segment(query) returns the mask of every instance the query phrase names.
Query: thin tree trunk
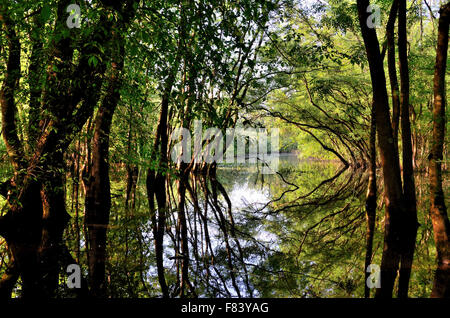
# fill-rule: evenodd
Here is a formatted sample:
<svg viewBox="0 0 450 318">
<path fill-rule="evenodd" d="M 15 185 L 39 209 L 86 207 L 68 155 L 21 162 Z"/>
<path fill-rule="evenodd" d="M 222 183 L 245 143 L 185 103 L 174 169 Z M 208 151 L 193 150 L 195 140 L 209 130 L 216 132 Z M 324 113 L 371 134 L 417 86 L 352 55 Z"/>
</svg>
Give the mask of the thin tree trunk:
<svg viewBox="0 0 450 318">
<path fill-rule="evenodd" d="M 155 249 L 158 277 L 163 297 L 169 297 L 168 287 L 166 283 L 164 271 L 163 256 L 164 248 L 163 244 L 166 222 L 167 207 L 166 184 L 167 180 L 168 160 L 167 156 L 168 146 L 168 114 L 170 97 L 180 62 L 181 50 L 181 46 L 179 42 L 174 65 L 165 84 L 165 87 L 161 101 L 161 109 L 154 145 L 154 152 L 151 158 L 152 162 L 159 158 L 155 173 L 155 168 L 150 167 L 147 172 L 146 186 L 155 245 Z M 158 207 L 157 211 L 155 207 L 155 197 Z"/>
<path fill-rule="evenodd" d="M 127 177 L 126 196 L 125 205 L 126 209 L 130 209 L 130 200 L 131 202 L 131 208 L 133 208 L 134 202 L 134 194 L 136 187 L 139 170 L 138 167 L 130 163 L 133 150 L 134 136 L 132 128 L 133 118 L 133 109 L 131 103 L 129 106 L 129 118 L 128 138 L 127 151 L 128 161 L 126 165 Z"/>
<path fill-rule="evenodd" d="M 167 131 L 167 118 L 169 102 L 169 94 L 166 92 L 162 99 L 160 115 L 154 147 L 155 155 L 151 157 L 154 161 L 157 155 L 160 155 L 159 164 L 156 173 L 152 168 L 148 168 L 147 175 L 146 185 L 153 231 L 154 239 L 158 278 L 162 293 L 164 298 L 169 297 L 168 287 L 165 279 L 163 257 L 164 248 L 163 243 L 165 230 L 167 205 L 166 200 L 166 179 L 165 175 L 167 167 L 167 144 L 168 140 Z M 158 205 L 158 211 L 155 207 L 155 197 Z"/>
<path fill-rule="evenodd" d="M 398 9 L 398 4 L 399 0 L 394 0 L 391 9 L 388 22 L 386 28 L 387 45 L 388 53 L 388 72 L 390 81 L 392 100 L 392 123 L 394 143 L 398 154 L 398 135 L 399 127 L 400 111 L 399 88 L 397 77 L 395 55 L 395 43 L 394 30 Z"/>
<path fill-rule="evenodd" d="M 189 268 L 189 246 L 187 228 L 186 214 L 185 207 L 186 188 L 186 184 L 188 181 L 188 177 L 185 172 L 187 164 L 182 162 L 180 170 L 180 178 L 178 181 L 178 187 L 177 191 L 179 195 L 178 210 L 178 221 L 180 229 L 181 238 L 181 242 L 180 244 L 182 256 L 181 261 L 181 270 L 180 293 L 180 297 L 185 297 L 185 290 L 189 289 L 190 285 L 188 272 Z"/>
<path fill-rule="evenodd" d="M 370 274 L 367 270 L 368 266 L 370 265 L 372 260 L 373 242 L 376 218 L 377 196 L 376 171 L 376 129 L 375 108 L 372 103 L 370 136 L 369 149 L 370 153 L 369 174 L 368 186 L 365 205 L 366 209 L 367 230 L 366 237 L 366 241 L 365 272 L 365 298 L 370 298 L 370 289 L 367 284 L 367 280 Z"/>
<path fill-rule="evenodd" d="M 112 64 L 112 69 L 107 91 L 97 113 L 93 140 L 92 159 L 92 166 L 90 172 L 90 178 L 87 189 L 86 198 L 86 221 L 88 229 L 89 253 L 89 271 L 91 291 L 94 297 L 104 297 L 106 293 L 105 268 L 106 256 L 107 233 L 111 204 L 109 170 L 109 137 L 113 116 L 119 100 L 120 96 L 119 90 L 121 85 L 120 74 L 123 67 L 124 51 L 123 39 L 119 36 L 115 40 L 119 46 L 118 51 L 118 55 Z M 115 30 L 117 36 L 122 30 Z"/>
<path fill-rule="evenodd" d="M 407 298 L 410 277 L 414 254 L 418 223 L 417 216 L 415 186 L 413 167 L 413 159 L 412 140 L 409 109 L 409 97 L 410 91 L 407 48 L 406 4 L 406 0 L 399 0 L 398 42 L 399 52 L 399 62 L 401 86 L 400 90 L 401 127 L 402 131 L 403 183 L 404 206 L 405 214 L 403 218 L 402 231 L 402 248 L 401 265 L 399 275 L 398 298 Z"/>
</svg>

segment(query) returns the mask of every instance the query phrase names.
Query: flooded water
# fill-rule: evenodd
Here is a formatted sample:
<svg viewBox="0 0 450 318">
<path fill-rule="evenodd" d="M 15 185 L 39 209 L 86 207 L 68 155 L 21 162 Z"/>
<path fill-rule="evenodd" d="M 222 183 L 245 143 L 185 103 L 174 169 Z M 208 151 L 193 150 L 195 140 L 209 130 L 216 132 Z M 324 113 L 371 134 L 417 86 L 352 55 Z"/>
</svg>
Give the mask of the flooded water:
<svg viewBox="0 0 450 318">
<path fill-rule="evenodd" d="M 189 245 L 189 281 L 198 297 L 364 297 L 364 267 L 366 224 L 365 217 L 365 193 L 367 186 L 366 172 L 344 169 L 338 162 L 301 160 L 294 155 L 282 155 L 277 174 L 261 175 L 254 166 L 218 167 L 216 181 L 203 176 L 191 176 L 190 188 L 186 197 Z M 160 293 L 156 270 L 152 231 L 149 221 L 144 176 L 140 176 L 134 209 L 124 212 L 124 191 L 123 178 L 118 171 L 112 183 L 113 205 L 110 227 L 107 272 L 110 292 L 113 297 L 158 297 Z M 428 216 L 428 184 L 425 174 L 417 174 L 416 179 L 420 228 L 418 232 L 416 253 L 412 271 L 410 297 L 428 297 L 431 291 L 435 257 L 431 222 Z M 176 187 L 171 187 L 168 198 L 172 205 L 165 238 L 165 265 L 167 283 L 173 293 L 179 281 L 179 261 L 180 250 L 178 234 Z M 373 264 L 380 264 L 383 241 L 384 204 L 379 198 L 374 246 Z M 72 226 L 66 233 L 73 252 L 77 249 Z M 86 256 L 81 243 L 81 264 Z M 379 193 L 383 192 L 379 181 Z"/>
</svg>

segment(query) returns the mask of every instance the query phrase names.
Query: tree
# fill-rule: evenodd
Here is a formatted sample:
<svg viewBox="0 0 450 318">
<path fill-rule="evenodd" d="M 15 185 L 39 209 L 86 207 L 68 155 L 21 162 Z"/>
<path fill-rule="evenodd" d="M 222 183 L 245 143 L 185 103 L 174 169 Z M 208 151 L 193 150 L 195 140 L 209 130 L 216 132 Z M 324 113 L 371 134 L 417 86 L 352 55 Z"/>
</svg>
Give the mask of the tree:
<svg viewBox="0 0 450 318">
<path fill-rule="evenodd" d="M 63 0 L 57 3 L 56 20 L 49 46 L 47 61 L 47 67 L 40 76 L 45 79 L 45 84 L 40 92 L 31 90 L 35 96 L 40 95 L 41 103 L 30 104 L 39 108 L 31 110 L 40 116 L 30 116 L 31 121 L 27 123 L 30 127 L 38 127 L 39 133 L 29 144 L 35 150 L 26 155 L 25 144 L 19 139 L 16 119 L 17 107 L 15 102 L 21 67 L 20 55 L 21 47 L 14 19 L 21 18 L 12 14 L 18 9 L 4 0 L 0 3 L 1 22 L 8 41 L 8 57 L 7 68 L 1 92 L 2 122 L 3 136 L 11 162 L 15 170 L 13 178 L 9 182 L 11 186 L 8 194 L 4 193 L 7 198 L 9 212 L 0 219 L 0 234 L 5 238 L 12 253 L 23 283 L 23 297 L 50 297 L 54 295 L 58 282 L 59 269 L 75 262 L 68 252 L 62 239 L 63 233 L 69 219 L 65 205 L 63 172 L 64 168 L 63 155 L 73 138 L 81 129 L 91 115 L 99 97 L 102 84 L 102 79 L 109 57 L 104 54 L 109 44 L 109 35 L 114 28 L 116 22 L 110 20 L 108 13 L 119 9 L 102 0 L 97 6 L 100 17 L 95 21 L 95 25 L 84 32 L 81 39 L 77 39 L 76 30 L 68 30 L 66 23 L 67 18 L 66 9 L 70 2 Z M 80 53 L 75 59 L 75 49 Z M 42 18 L 48 11 L 42 10 Z M 34 37 L 35 42 L 42 38 Z M 81 46 L 85 42 L 90 44 Z"/>
<path fill-rule="evenodd" d="M 117 25 L 112 28 L 111 66 L 107 83 L 107 87 L 96 116 L 92 153 L 89 175 L 86 183 L 85 214 L 85 219 L 88 229 L 88 235 L 89 257 L 88 256 L 91 292 L 94 297 L 104 297 L 106 292 L 105 279 L 105 272 L 107 228 L 109 223 L 111 200 L 109 173 L 109 137 L 114 113 L 120 98 L 120 92 L 122 79 L 121 74 L 124 65 L 125 51 L 124 45 L 127 28 L 134 15 L 137 6 L 134 1 L 126 1 L 123 6 L 118 12 Z"/>
<path fill-rule="evenodd" d="M 403 218 L 402 231 L 404 231 L 402 239 L 403 240 L 402 247 L 401 266 L 399 274 L 399 283 L 398 294 L 399 298 L 406 298 L 408 294 L 408 288 L 416 241 L 417 229 L 418 225 L 417 216 L 415 185 L 413 167 L 413 156 L 410 117 L 410 84 L 408 64 L 406 14 L 406 0 L 400 0 L 398 6 L 399 17 L 398 26 L 398 40 L 399 54 L 400 76 L 400 102 L 401 124 L 402 137 L 403 189 L 403 195 L 405 214 Z"/>
<path fill-rule="evenodd" d="M 392 297 L 392 292 L 400 260 L 402 250 L 400 244 L 401 240 L 402 218 L 404 214 L 402 186 L 401 182 L 399 160 L 393 141 L 393 134 L 390 117 L 385 75 L 378 40 L 375 29 L 369 28 L 366 22 L 369 17 L 367 10 L 370 1 L 362 0 L 358 0 L 357 3 L 360 26 L 365 46 L 371 74 L 378 141 L 378 145 L 380 153 L 380 159 L 383 170 L 383 177 L 385 188 L 385 204 L 386 208 L 385 225 L 385 243 L 381 265 L 381 288 L 377 290 L 377 296 L 384 297 Z"/>
<path fill-rule="evenodd" d="M 448 38 L 450 18 L 450 3 L 441 7 L 440 12 L 438 31 L 438 38 L 436 52 L 436 60 L 434 76 L 434 94 L 433 117 L 433 131 L 431 147 L 429 158 L 430 198 L 430 214 L 432 221 L 437 254 L 437 269 L 435 275 L 431 297 L 450 297 L 450 227 L 442 184 L 442 167 L 441 162 L 443 158 L 443 149 L 445 134 L 445 126 L 446 120 L 445 107 L 446 101 L 445 80 L 448 45 Z"/>
</svg>

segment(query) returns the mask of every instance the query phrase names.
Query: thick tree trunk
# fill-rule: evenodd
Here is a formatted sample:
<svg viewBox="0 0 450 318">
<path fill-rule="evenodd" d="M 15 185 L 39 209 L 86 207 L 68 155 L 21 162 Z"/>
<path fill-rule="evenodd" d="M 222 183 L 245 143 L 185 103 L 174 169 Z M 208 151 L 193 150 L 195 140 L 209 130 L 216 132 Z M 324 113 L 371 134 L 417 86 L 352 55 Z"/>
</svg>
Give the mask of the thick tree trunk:
<svg viewBox="0 0 450 318">
<path fill-rule="evenodd" d="M 25 156 L 23 146 L 18 137 L 16 116 L 17 112 L 15 101 L 15 94 L 20 77 L 21 66 L 20 61 L 21 47 L 19 38 L 14 27 L 14 23 L 9 16 L 8 9 L 2 4 L 0 4 L 0 22 L 5 32 L 8 45 L 8 56 L 6 70 L 2 87 L 0 94 L 0 98 L 2 121 L 2 134 L 10 161 L 16 171 L 22 168 L 27 164 L 24 162 Z"/>
<path fill-rule="evenodd" d="M 430 199 L 431 205 L 430 210 L 430 214 L 432 221 L 437 254 L 437 269 L 435 275 L 431 297 L 450 297 L 450 224 L 445 203 L 445 199 L 442 184 L 442 173 L 441 162 L 443 158 L 443 149 L 445 134 L 446 117 L 445 112 L 446 95 L 445 86 L 445 78 L 448 46 L 450 15 L 450 3 L 448 3 L 440 9 L 440 14 L 438 32 L 438 42 L 436 52 L 436 59 L 434 79 L 434 97 L 433 120 L 433 134 L 431 148 L 431 153 L 429 159 Z"/>
<path fill-rule="evenodd" d="M 71 216 L 67 213 L 65 204 L 64 181 L 63 171 L 65 171 L 62 149 L 54 152 L 49 165 L 45 169 L 46 173 L 44 177 L 44 181 L 41 188 L 41 198 L 43 207 L 42 220 L 42 231 L 41 244 L 39 248 L 39 258 L 43 272 L 43 283 L 48 292 L 47 296 L 52 297 L 57 288 L 59 281 L 59 274 L 61 266 L 61 250 L 63 247 L 63 234 Z"/>
<path fill-rule="evenodd" d="M 106 297 L 105 266 L 106 258 L 107 234 L 111 205 L 109 170 L 109 137 L 114 113 L 120 99 L 121 77 L 121 72 L 124 66 L 125 44 L 124 34 L 130 21 L 133 17 L 136 9 L 133 5 L 133 0 L 125 2 L 124 7 L 117 7 L 121 12 L 117 24 L 112 27 L 111 66 L 110 75 L 106 92 L 101 103 L 96 116 L 92 153 L 92 161 L 87 184 L 85 203 L 86 207 L 85 214 L 85 220 L 88 231 L 88 259 L 91 294 L 95 297 Z"/>
<path fill-rule="evenodd" d="M 42 277 L 38 249 L 40 244 L 42 231 L 42 203 L 40 194 L 41 184 L 36 182 L 32 182 L 28 184 L 21 185 L 21 190 L 19 195 L 17 189 L 10 195 L 16 199 L 10 198 L 17 204 L 11 204 L 10 209 L 3 219 L 7 223 L 8 230 L 1 234 L 6 240 L 14 258 L 23 283 L 22 290 L 22 296 L 29 298 L 39 298 L 45 296 L 46 292 L 41 282 Z"/>
<path fill-rule="evenodd" d="M 379 44 L 375 29 L 369 28 L 366 22 L 369 17 L 367 10 L 369 4 L 369 0 L 358 0 L 357 3 L 360 25 L 365 45 L 371 76 L 376 119 L 376 123 L 378 138 L 378 144 L 380 152 L 380 159 L 383 170 L 383 177 L 385 189 L 385 204 L 386 208 L 385 225 L 385 240 L 381 266 L 381 288 L 377 290 L 377 297 L 392 297 L 393 288 L 396 277 L 400 259 L 400 241 L 401 217 L 403 214 L 402 201 L 402 188 L 399 162 L 395 147 L 393 143 L 393 133 L 390 118 L 389 105 L 383 63 L 379 48 Z"/>
</svg>

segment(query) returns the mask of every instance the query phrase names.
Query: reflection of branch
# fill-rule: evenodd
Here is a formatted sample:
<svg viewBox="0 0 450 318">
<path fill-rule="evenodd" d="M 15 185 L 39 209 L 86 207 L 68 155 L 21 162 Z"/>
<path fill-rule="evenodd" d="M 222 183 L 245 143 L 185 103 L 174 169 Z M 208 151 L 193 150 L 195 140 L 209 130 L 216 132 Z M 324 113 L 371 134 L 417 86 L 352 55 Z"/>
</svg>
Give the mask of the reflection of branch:
<svg viewBox="0 0 450 318">
<path fill-rule="evenodd" d="M 281 200 L 284 196 L 284 195 L 288 193 L 297 191 L 299 188 L 298 186 L 294 184 L 289 182 L 284 178 L 282 174 L 277 171 L 275 173 L 280 177 L 283 182 L 289 185 L 294 187 L 294 189 L 290 189 L 283 191 L 283 193 L 276 199 L 271 200 L 266 203 L 263 207 L 259 209 L 254 211 L 256 213 L 262 212 L 264 210 L 271 204 L 273 204 L 273 203 Z M 266 162 L 262 162 L 268 167 L 269 167 Z M 260 160 L 261 162 L 261 160 L 258 156 L 258 160 Z"/>
<path fill-rule="evenodd" d="M 225 189 L 222 185 L 216 178 L 215 170 L 211 178 L 212 182 L 216 184 L 217 187 L 227 202 L 229 218 L 230 218 L 231 227 L 230 231 L 233 238 L 238 249 L 239 255 L 237 256 L 233 251 L 233 253 L 239 260 L 243 266 L 244 272 L 244 281 L 248 292 L 251 297 L 253 297 L 253 293 L 250 286 L 248 272 L 246 266 L 245 267 L 244 254 L 241 245 L 236 235 L 234 219 L 233 218 L 231 201 Z"/>
<path fill-rule="evenodd" d="M 334 202 L 341 201 L 347 198 L 349 195 L 346 197 L 341 195 L 348 189 L 346 188 L 350 186 L 353 187 L 353 185 L 351 182 L 353 178 L 353 174 L 351 174 L 346 184 L 340 187 L 340 189 L 330 196 L 326 197 L 323 195 L 319 198 L 317 200 L 305 202 L 300 204 L 295 204 L 287 205 L 279 209 L 273 211 L 272 213 L 278 213 L 285 210 L 296 207 L 296 208 L 308 206 L 313 206 L 315 207 L 320 206 L 324 206 L 334 201 Z M 320 184 L 314 190 L 307 194 L 296 198 L 294 201 L 297 201 L 301 199 L 304 199 L 310 196 L 318 189 L 324 185 L 329 183 L 329 186 L 325 193 L 330 189 L 332 184 L 347 168 L 343 168 L 343 169 L 339 171 L 336 175 L 329 179 L 325 180 Z"/>
<path fill-rule="evenodd" d="M 247 265 L 252 266 L 258 269 L 269 273 L 276 274 L 281 274 L 286 273 L 296 275 L 303 276 L 317 280 L 322 281 L 327 281 L 331 282 L 335 284 L 339 284 L 339 282 L 332 280 L 328 278 L 322 278 L 306 274 L 303 272 L 296 272 L 285 270 L 276 271 L 261 267 L 260 265 L 250 263 L 246 263 Z"/>
<path fill-rule="evenodd" d="M 225 291 L 225 293 L 210 284 L 209 280 L 205 280 L 205 285 L 213 288 L 219 293 L 227 297 L 232 296 L 227 286 L 227 278 L 222 275 L 222 270 L 215 265 L 214 249 L 211 242 L 208 227 L 215 223 L 207 218 L 208 205 L 212 208 L 219 229 L 223 236 L 226 247 L 226 259 L 233 288 L 240 298 L 241 294 L 236 275 L 239 269 L 235 267 L 233 258 L 238 259 L 243 265 L 245 274 L 244 281 L 250 295 L 252 294 L 249 283 L 247 268 L 245 268 L 243 251 L 236 236 L 233 218 L 231 208 L 231 201 L 222 185 L 215 179 L 215 175 L 214 168 L 208 169 L 208 173 L 200 176 L 200 180 L 195 179 L 197 175 L 192 174 L 193 178 L 193 187 L 187 181 L 186 188 L 192 199 L 194 210 L 201 218 L 197 220 L 202 225 L 203 233 L 201 242 L 206 244 L 206 251 L 202 247 L 203 261 L 203 265 L 208 277 L 215 280 L 219 279 Z M 222 194 L 227 202 L 230 221 L 227 221 L 222 211 L 223 207 L 219 202 L 217 189 Z M 205 205 L 203 210 L 200 208 L 196 184 L 197 182 L 204 194 Z M 229 230 L 239 250 L 238 256 L 230 244 L 229 239 Z M 210 180 L 213 189 L 212 193 L 209 189 L 207 180 Z M 194 251 L 194 256 L 198 262 L 199 255 Z M 211 263 L 207 260 L 208 250 L 211 258 Z M 210 267 L 217 276 L 211 275 Z M 197 239 L 194 235 L 194 244 L 197 245 Z M 194 222 L 198 222 L 194 216 Z"/>
<path fill-rule="evenodd" d="M 308 228 L 305 232 L 303 236 L 303 238 L 299 246 L 297 254 L 297 258 L 300 256 L 304 243 L 310 231 L 311 231 L 318 226 L 328 219 L 339 214 L 343 212 L 348 208 L 350 204 L 349 203 L 345 205 L 344 208 L 338 211 L 331 214 L 327 215 L 320 220 L 320 221 L 313 225 Z"/>
<path fill-rule="evenodd" d="M 332 182 L 338 178 L 342 173 L 348 169 L 348 167 L 343 167 L 342 169 L 337 172 L 334 176 L 328 179 L 324 180 L 312 190 L 308 193 L 302 196 L 296 198 L 296 200 L 304 199 L 310 196 L 323 186 L 328 183 Z M 281 200 L 284 196 L 286 194 L 290 192 L 294 192 L 298 190 L 299 188 L 297 185 L 287 182 L 282 175 L 278 172 L 276 173 L 281 177 L 284 182 L 290 185 L 292 185 L 296 187 L 296 189 L 289 189 L 285 191 L 276 199 L 271 200 L 265 204 L 262 208 L 255 210 L 254 209 L 254 213 L 261 213 L 270 205 Z M 275 210 L 277 211 L 267 212 L 267 214 L 272 214 L 280 212 L 282 210 Z"/>
</svg>

